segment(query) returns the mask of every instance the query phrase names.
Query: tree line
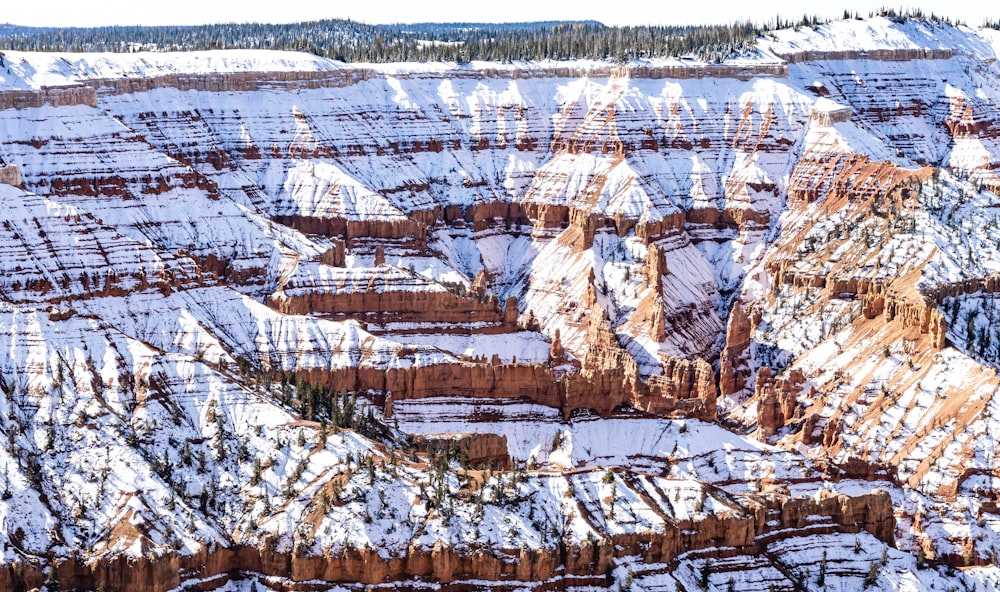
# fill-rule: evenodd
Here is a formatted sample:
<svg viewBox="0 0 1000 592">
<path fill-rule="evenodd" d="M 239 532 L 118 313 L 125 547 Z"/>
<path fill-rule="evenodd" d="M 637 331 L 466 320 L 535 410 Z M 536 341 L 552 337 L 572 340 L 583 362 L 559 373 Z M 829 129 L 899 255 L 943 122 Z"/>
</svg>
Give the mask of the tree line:
<svg viewBox="0 0 1000 592">
<path fill-rule="evenodd" d="M 91 52 L 176 51 L 222 49 L 265 49 L 302 51 L 347 62 L 447 61 L 451 62 L 568 59 L 630 60 L 635 58 L 689 56 L 704 60 L 716 61 L 753 52 L 757 37 L 766 28 L 749 22 L 712 26 L 643 26 L 609 27 L 593 21 L 561 23 L 449 24 L 433 23 L 409 25 L 368 25 L 348 20 L 323 20 L 288 24 L 238 23 L 192 26 L 121 26 L 82 28 L 43 28 L 0 25 L 0 49 L 22 51 Z"/>
<path fill-rule="evenodd" d="M 285 24 L 235 23 L 189 26 L 118 26 L 77 28 L 26 27 L 0 24 L 0 50 L 75 52 L 183 51 L 221 49 L 261 49 L 302 51 L 340 61 L 370 63 L 440 61 L 464 63 L 475 60 L 492 61 L 592 59 L 624 62 L 640 58 L 690 57 L 712 63 L 755 53 L 757 38 L 770 30 L 820 25 L 827 20 L 805 14 L 799 21 L 778 16 L 768 23 L 738 22 L 722 25 L 684 26 L 606 26 L 596 21 L 500 23 L 439 23 L 370 25 L 349 20 L 332 19 Z M 882 9 L 868 13 L 900 21 L 915 19 L 951 23 L 949 19 L 917 10 Z M 843 18 L 861 18 L 860 14 L 845 11 Z"/>
</svg>

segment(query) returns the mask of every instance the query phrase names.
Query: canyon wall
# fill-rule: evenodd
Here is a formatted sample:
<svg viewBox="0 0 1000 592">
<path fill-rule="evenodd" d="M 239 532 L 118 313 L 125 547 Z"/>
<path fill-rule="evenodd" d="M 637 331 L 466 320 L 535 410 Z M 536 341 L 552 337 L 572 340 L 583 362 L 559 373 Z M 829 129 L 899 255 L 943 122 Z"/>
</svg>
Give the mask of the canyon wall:
<svg viewBox="0 0 1000 592">
<path fill-rule="evenodd" d="M 575 575 L 595 587 L 635 556 L 682 580 L 703 556 L 752 554 L 795 587 L 786 565 L 807 552 L 771 550 L 797 537 L 813 548 L 839 534 L 859 535 L 906 573 L 917 549 L 950 562 L 986 563 L 1000 539 L 971 509 L 994 497 L 993 409 L 1000 355 L 993 333 L 998 248 L 995 66 L 983 36 L 940 24 L 907 25 L 876 18 L 772 33 L 756 57 L 719 64 L 650 60 L 623 66 L 602 63 L 349 66 L 290 53 L 289 71 L 187 72 L 124 77 L 137 58 L 123 57 L 118 77 L 106 63 L 92 80 L 61 65 L 0 92 L 6 132 L 0 143 L 0 196 L 5 202 L 0 234 L 0 426 L 8 437 L 0 506 L 21 530 L 0 532 L 0 541 L 40 562 L 7 564 L 8 585 L 37 586 L 55 563 L 60 586 L 160 590 L 197 578 L 206 589 L 246 571 L 304 582 L 536 581 Z M 435 464 L 443 448 L 463 450 L 473 469 Z M 344 393 L 356 408 L 336 418 L 331 400 Z M 956 50 L 928 43 L 925 29 L 956 43 Z M 865 492 L 876 481 L 905 502 L 893 509 L 890 494 Z M 374 542 L 368 549 L 344 541 L 359 532 Z M 96 459 L 78 459 L 80 449 L 101 451 Z M 858 495 L 820 494 L 826 485 Z M 870 24 L 883 36 L 859 36 Z"/>
</svg>

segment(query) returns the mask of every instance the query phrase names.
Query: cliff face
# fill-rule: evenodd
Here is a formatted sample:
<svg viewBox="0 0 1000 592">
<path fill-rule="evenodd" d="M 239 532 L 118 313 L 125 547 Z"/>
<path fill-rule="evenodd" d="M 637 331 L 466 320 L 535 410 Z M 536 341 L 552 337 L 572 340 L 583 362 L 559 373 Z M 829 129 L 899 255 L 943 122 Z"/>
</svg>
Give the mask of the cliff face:
<svg viewBox="0 0 1000 592">
<path fill-rule="evenodd" d="M 865 583 L 870 565 L 909 574 L 923 586 L 974 581 L 918 569 L 917 555 L 958 565 L 986 564 L 1000 546 L 990 513 L 995 506 L 998 342 L 994 335 L 1000 262 L 998 223 L 994 35 L 949 26 L 874 18 L 778 32 L 761 42 L 765 57 L 724 65 L 650 61 L 623 67 L 595 64 L 353 67 L 299 55 L 205 53 L 181 64 L 177 56 L 115 56 L 75 69 L 53 56 L 17 55 L 0 91 L 5 127 L 0 139 L 0 411 L 4 571 L 8 587 L 34 587 L 55 576 L 61 588 L 172 590 L 190 579 L 206 590 L 243 576 L 292 590 L 325 583 L 525 582 L 535 586 L 609 586 L 633 579 L 648 588 L 736 587 L 804 588 L 807 570 L 853 590 Z"/>
</svg>

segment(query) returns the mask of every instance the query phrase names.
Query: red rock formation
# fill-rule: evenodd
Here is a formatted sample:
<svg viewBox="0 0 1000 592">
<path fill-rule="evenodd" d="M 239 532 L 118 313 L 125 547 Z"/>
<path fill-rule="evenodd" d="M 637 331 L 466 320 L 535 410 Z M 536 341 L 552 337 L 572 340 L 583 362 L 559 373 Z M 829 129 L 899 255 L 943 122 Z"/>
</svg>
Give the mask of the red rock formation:
<svg viewBox="0 0 1000 592">
<path fill-rule="evenodd" d="M 443 585 L 459 579 L 498 582 L 507 580 L 533 582 L 558 579 L 560 571 L 567 575 L 604 577 L 616 558 L 638 556 L 648 563 L 669 563 L 685 552 L 732 547 L 748 554 L 762 554 L 769 543 L 797 534 L 803 527 L 826 524 L 830 530 L 851 533 L 866 531 L 891 546 L 894 542 L 895 521 L 890 494 L 880 489 L 868 494 L 856 496 L 823 492 L 815 499 L 789 499 L 766 495 L 747 500 L 743 513 L 673 521 L 661 532 L 613 535 L 571 546 L 559 541 L 554 548 L 530 549 L 457 549 L 438 541 L 431 549 L 412 547 L 405 557 L 383 557 L 376 548 L 352 548 L 336 555 L 314 555 L 296 550 L 290 553 L 275 552 L 268 540 L 259 547 L 203 548 L 188 557 L 175 554 L 157 557 L 101 559 L 87 563 L 71 558 L 58 564 L 56 574 L 61 590 L 102 588 L 109 591 L 163 592 L 180 587 L 182 579 L 210 581 L 212 586 L 223 585 L 232 574 L 242 572 L 285 578 L 298 583 L 309 582 L 379 584 L 426 579 Z M 50 579 L 39 565 L 25 562 L 0 566 L 0 587 L 6 590 L 38 588 Z"/>
<path fill-rule="evenodd" d="M 589 211 L 573 207 L 569 209 L 569 228 L 573 231 L 562 236 L 561 240 L 569 242 L 577 251 L 589 250 L 593 245 L 595 233 L 599 228 L 616 228 L 616 222 L 614 218 L 608 218 L 602 212 Z"/>
<path fill-rule="evenodd" d="M 748 314 L 740 302 L 736 301 L 733 306 L 727 322 L 726 341 L 726 346 L 720 354 L 720 375 L 719 382 L 721 394 L 725 396 L 738 393 L 743 390 L 747 383 L 749 371 L 746 367 L 745 353 L 750 344 L 751 338 L 759 321 L 759 313 Z"/>
<path fill-rule="evenodd" d="M 755 389 L 755 396 L 757 400 L 758 426 L 764 436 L 774 435 L 779 429 L 796 416 L 799 393 L 803 392 L 805 380 L 801 370 L 797 369 L 791 370 L 786 378 L 773 378 L 771 368 L 764 367 L 760 369 L 757 377 Z"/>
<path fill-rule="evenodd" d="M 682 210 L 678 212 L 655 221 L 644 221 L 635 225 L 636 236 L 643 240 L 647 245 L 663 239 L 678 235 L 681 231 L 685 229 L 686 221 L 692 222 Z"/>
<path fill-rule="evenodd" d="M 293 278 L 286 283 L 283 290 L 268 297 L 265 304 L 285 314 L 319 314 L 335 319 L 356 319 L 370 325 L 370 331 L 380 332 L 389 325 L 407 323 L 414 327 L 392 326 L 391 331 L 426 331 L 428 326 L 437 326 L 439 331 L 466 333 L 473 330 L 488 333 L 516 332 L 518 308 L 515 300 L 508 302 L 508 310 L 502 312 L 495 296 L 483 299 L 466 297 L 446 290 L 419 277 L 400 278 L 401 272 L 383 268 L 375 268 L 366 274 L 353 275 L 339 283 L 300 284 Z"/>
<path fill-rule="evenodd" d="M 488 283 L 485 272 L 484 270 L 480 269 L 477 273 L 470 287 L 470 293 L 475 295 L 480 299 L 485 299 L 488 292 Z"/>
<path fill-rule="evenodd" d="M 635 361 L 623 348 L 616 346 L 591 346 L 581 369 L 562 374 L 552 369 L 561 365 L 557 356 L 549 364 L 501 363 L 497 357 L 490 363 L 474 362 L 393 368 L 384 371 L 376 368 L 346 368 L 327 370 L 305 368 L 297 369 L 297 374 L 307 382 L 324 385 L 333 391 L 370 392 L 379 393 L 384 399 L 387 414 L 392 415 L 392 401 L 451 396 L 458 392 L 469 398 L 521 399 L 560 409 L 567 418 L 577 409 L 588 409 L 600 415 L 609 415 L 624 403 L 657 415 L 678 415 L 715 420 L 717 387 L 711 365 L 702 360 L 664 359 L 664 374 L 643 381 Z"/>
<path fill-rule="evenodd" d="M 565 351 L 562 345 L 560 330 L 556 329 L 555 333 L 552 340 L 549 356 L 549 361 L 550 365 L 558 365 L 565 362 Z"/>
<path fill-rule="evenodd" d="M 522 324 L 522 328 L 527 331 L 540 332 L 541 328 L 537 318 L 531 310 L 528 310 L 523 320 Z"/>
<path fill-rule="evenodd" d="M 331 237 L 343 238 L 351 249 L 359 239 L 408 239 L 413 248 L 426 249 L 426 225 L 412 218 L 401 220 L 352 220 L 336 217 L 326 217 L 322 218 L 305 216 L 279 215 L 273 217 L 276 222 L 304 232 Z"/>
<path fill-rule="evenodd" d="M 37 108 L 47 104 L 54 106 L 61 106 L 84 105 L 92 107 L 97 107 L 97 92 L 92 86 L 78 85 L 50 87 L 43 87 L 39 90 L 7 90 L 0 92 L 0 109 L 14 109 Z"/>
<path fill-rule="evenodd" d="M 821 419 L 820 415 L 816 413 L 811 413 L 804 418 L 802 428 L 799 434 L 799 438 L 802 443 L 806 445 L 821 443 L 822 439 L 821 438 L 817 439 L 815 433 Z"/>
<path fill-rule="evenodd" d="M 716 410 L 717 390 L 714 372 L 710 364 L 704 360 L 683 360 L 667 358 L 663 362 L 664 374 L 650 377 L 648 384 L 648 394 L 644 394 L 637 398 L 637 406 L 648 412 L 660 415 L 680 414 L 685 416 L 711 420 L 716 419 Z"/>
<path fill-rule="evenodd" d="M 511 465 L 506 436 L 490 433 L 465 432 L 461 433 L 447 433 L 428 435 L 417 435 L 413 442 L 421 452 L 447 452 L 456 458 L 461 458 L 469 467 L 480 468 L 509 469 Z"/>
<path fill-rule="evenodd" d="M 469 205 L 464 211 L 445 211 L 445 222 L 451 225 L 455 225 L 460 222 L 464 224 L 471 224 L 474 232 L 481 233 L 493 228 L 501 228 L 506 232 L 518 233 L 518 229 L 523 228 L 531 229 L 532 221 L 525 212 L 521 204 L 514 202 L 485 202 L 487 203 Z"/>
<path fill-rule="evenodd" d="M 668 271 L 665 252 L 657 244 L 650 244 L 647 251 L 646 268 L 646 283 L 662 296 L 662 278 Z"/>
<path fill-rule="evenodd" d="M 519 312 L 518 299 L 516 296 L 510 296 L 505 300 L 503 315 L 503 325 L 510 331 L 516 331 L 518 327 Z"/>
<path fill-rule="evenodd" d="M 326 251 L 321 258 L 321 262 L 327 265 L 338 267 L 344 267 L 346 259 L 346 246 L 344 242 L 339 240 L 334 240 L 334 246 Z"/>
<path fill-rule="evenodd" d="M 607 415 L 626 403 L 653 414 L 715 418 L 717 389 L 711 364 L 703 360 L 660 359 L 662 374 L 643 380 L 635 360 L 621 345 L 604 310 L 596 305 L 592 279 L 584 309 L 589 311 L 586 355 L 576 369 L 566 371 L 564 349 L 557 329 L 547 364 L 465 363 L 384 370 L 380 368 L 303 369 L 303 374 L 339 389 L 383 392 L 390 414 L 393 401 L 464 393 L 471 397 L 522 398 L 561 409 L 566 416 L 581 408 Z M 569 205 L 538 191 L 520 204 L 483 179 L 467 178 L 461 187 L 478 189 L 474 205 L 418 206 L 424 208 L 390 220 L 283 216 L 275 219 L 307 232 L 337 237 L 333 247 L 319 258 L 328 266 L 344 266 L 347 247 L 375 253 L 376 266 L 385 262 L 381 239 L 426 255 L 428 233 L 444 226 L 541 238 L 557 236 L 576 250 L 592 249 L 596 237 L 633 233 L 649 246 L 644 279 L 653 289 L 640 305 L 652 336 L 662 341 L 672 325 L 665 313 L 662 279 L 668 273 L 665 252 L 674 241 L 713 240 L 686 236 L 686 231 L 767 229 L 773 212 L 729 202 L 677 211 L 662 218 L 603 214 L 594 205 L 608 178 L 597 173 Z M 511 550 L 512 562 L 503 553 L 457 552 L 442 545 L 404 558 L 383 559 L 369 550 L 350 551 L 339 557 L 253 555 L 256 550 L 218 551 L 218 558 L 202 557 L 200 566 L 292 573 L 294 578 L 349 578 L 376 583 L 395 577 L 432 577 L 444 582 L 464 577 L 546 579 L 563 567 L 571 573 L 600 575 L 617 553 L 632 550 L 661 561 L 683 545 L 752 545 L 764 522 L 693 522 L 663 535 L 622 537 L 555 553 Z M 495 297 L 488 298 L 489 279 L 482 271 L 473 284 L 474 299 L 435 289 L 408 290 L 375 279 L 354 293 L 338 285 L 285 284 L 267 303 L 281 311 L 358 319 L 377 327 L 402 322 L 461 331 L 513 331 L 518 325 L 518 302 L 512 296 L 501 311 Z M 194 171 L 181 167 L 146 180 L 98 174 L 52 175 L 51 194 L 131 199 L 184 187 L 219 196 L 212 172 L 234 167 L 240 158 L 261 159 L 261 149 L 254 146 L 224 152 L 217 148 L 172 147 L 169 153 Z M 767 262 L 777 281 L 861 298 L 864 316 L 918 328 L 943 347 L 947 327 L 934 306 L 946 291 L 925 298 L 908 290 L 848 274 L 801 271 L 787 252 L 784 259 Z M 618 162 L 634 151 L 708 150 L 723 138 L 624 129 L 630 123 L 610 100 L 587 114 L 588 121 L 560 132 L 549 145 L 568 154 L 589 152 Z M 906 173 L 891 165 L 848 156 L 806 154 L 793 175 L 788 204 L 832 197 L 862 203 L 901 185 Z M 304 89 L 347 85 L 382 74 L 361 68 L 332 72 L 175 76 L 146 80 L 96 81 L 102 96 L 166 87 L 196 90 Z M 342 145 L 310 148 L 273 146 L 274 158 L 329 158 L 345 155 L 385 155 L 387 159 L 465 146 L 468 150 L 496 150 L 512 144 L 522 151 L 550 141 L 534 129 L 516 136 L 483 132 L 465 139 L 428 133 L 371 146 L 358 139 Z M 760 316 L 737 303 L 731 313 L 720 363 L 720 384 L 723 394 L 739 393 L 752 381 L 745 356 Z M 772 434 L 796 417 L 796 394 L 804 380 L 800 374 L 777 379 L 762 371 L 757 384 L 760 430 Z M 732 114 L 737 130 L 724 142 L 748 153 L 786 149 L 791 140 L 777 138 L 778 119 L 774 107 L 749 105 L 743 114 Z M 757 74 L 786 76 L 786 65 L 596 69 L 598 73 L 685 77 L 723 74 L 745 79 Z M 211 253 L 192 255 L 199 282 L 226 281 L 248 283 L 267 276 L 267 270 L 237 265 L 225 256 Z M 955 105 L 946 125 L 956 136 L 991 132 L 969 105 Z M 26 96 L 0 93 L 0 99 L 22 104 L 90 101 L 87 88 L 76 88 L 61 94 L 36 93 Z M 821 439 L 832 447 L 841 429 L 835 420 L 824 424 L 814 415 L 804 421 L 803 440 Z M 571 66 L 537 70 L 455 71 L 456 78 L 477 76 L 529 77 L 576 70 Z M 775 192 L 774 183 L 730 177 L 725 185 L 725 195 Z M 87 281 L 86 290 L 105 295 L 126 295 L 129 277 L 109 277 Z M 4 294 L 53 291 L 60 274 L 18 279 L 18 287 Z M 377 189 L 387 195 L 427 194 L 432 185 L 420 179 Z M 854 528 L 862 518 L 848 502 L 821 500 Z M 781 510 L 783 526 L 799 528 L 812 506 Z M 123 588 L 151 586 L 148 581 L 117 575 Z M 196 282 L 165 277 L 160 285 L 167 291 Z M 947 289 L 966 294 L 982 290 L 979 281 Z M 859 113 L 862 122 L 887 115 L 874 108 Z M 146 290 L 154 279 L 135 275 L 136 286 Z M 530 310 L 522 324 L 537 330 L 539 325 Z M 73 312 L 68 307 L 50 312 L 52 320 Z M 164 572 L 151 581 L 177 583 Z M 181 564 L 164 559 L 169 568 L 181 571 Z M 879 519 L 870 527 L 886 535 Z M 905 52 L 874 59 L 906 58 Z M 193 122 L 201 115 L 184 113 Z M 144 144 L 141 135 L 128 141 Z"/>
</svg>

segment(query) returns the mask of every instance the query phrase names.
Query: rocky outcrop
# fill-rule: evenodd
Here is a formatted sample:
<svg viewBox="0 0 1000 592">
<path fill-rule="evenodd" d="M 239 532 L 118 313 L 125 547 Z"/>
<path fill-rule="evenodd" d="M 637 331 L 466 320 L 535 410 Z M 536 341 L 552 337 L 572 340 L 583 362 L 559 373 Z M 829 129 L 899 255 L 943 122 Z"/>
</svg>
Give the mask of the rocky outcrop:
<svg viewBox="0 0 1000 592">
<path fill-rule="evenodd" d="M 504 303 L 502 323 L 505 328 L 510 331 L 517 331 L 519 326 L 519 313 L 518 298 L 515 296 L 509 296 Z"/>
<path fill-rule="evenodd" d="M 810 117 L 814 125 L 825 127 L 832 127 L 834 123 L 845 123 L 851 121 L 851 107 L 837 104 L 827 99 L 821 98 L 813 106 Z"/>
<path fill-rule="evenodd" d="M 16 165 L 7 165 L 0 168 L 0 183 L 19 187 L 22 184 L 20 167 Z"/>
<path fill-rule="evenodd" d="M 937 308 L 948 288 L 918 288 L 914 283 L 917 277 L 901 273 L 902 277 L 886 276 L 881 270 L 880 255 L 869 237 L 852 237 L 865 243 L 865 248 L 853 250 L 848 258 L 833 257 L 833 250 L 842 243 L 844 228 L 818 240 L 814 238 L 806 239 L 793 255 L 779 250 L 765 263 L 775 282 L 799 289 L 822 288 L 826 298 L 860 300 L 863 315 L 870 320 L 880 316 L 886 321 L 930 335 L 933 344 L 939 348 L 945 345 L 946 323 Z M 840 207 L 854 215 L 852 226 L 869 217 L 874 220 L 873 227 L 887 226 L 885 232 L 891 232 L 903 212 L 913 207 L 914 198 L 921 190 L 921 185 L 931 174 L 928 169 L 908 170 L 888 162 L 876 163 L 857 155 L 804 158 L 795 169 L 788 199 L 801 200 L 801 207 L 822 197 L 827 207 Z M 979 282 L 964 280 L 960 289 L 978 290 Z M 804 265 L 801 255 L 809 253 L 808 263 Z"/>
<path fill-rule="evenodd" d="M 686 360 L 663 357 L 662 374 L 643 379 L 634 358 L 619 345 L 609 330 L 592 329 L 595 336 L 584 361 L 575 368 L 569 363 L 558 335 L 551 345 L 550 360 L 546 363 L 501 363 L 499 359 L 382 369 L 349 367 L 329 370 L 305 367 L 296 369 L 299 376 L 308 382 L 325 386 L 334 392 L 366 392 L 375 394 L 391 416 L 393 401 L 446 397 L 458 393 L 468 399 L 506 399 L 523 400 L 560 409 L 567 418 L 577 409 L 586 409 L 606 417 L 623 405 L 629 405 L 655 415 L 693 417 L 712 420 L 716 417 L 717 386 L 712 366 L 704 360 Z M 606 325 L 607 320 L 594 322 L 594 326 Z"/>
<path fill-rule="evenodd" d="M 400 270 L 390 269 L 383 265 L 360 273 L 346 271 L 342 277 L 305 283 L 294 277 L 288 280 L 280 291 L 269 296 L 265 303 L 284 314 L 304 314 L 321 315 L 338 320 L 355 319 L 367 324 L 372 332 L 393 331 L 397 332 L 426 331 L 431 327 L 436 327 L 434 331 L 466 333 L 473 331 L 484 333 L 500 333 L 516 331 L 518 315 L 517 298 L 507 299 L 507 309 L 501 309 L 495 296 L 481 297 L 467 297 L 452 292 L 439 285 Z"/>
<path fill-rule="evenodd" d="M 988 139 L 997 137 L 996 122 L 988 109 L 982 108 L 977 101 L 970 101 L 963 97 L 949 97 L 949 113 L 944 122 L 952 136 L 957 139 L 968 138 L 977 138 Z"/>
<path fill-rule="evenodd" d="M 716 420 L 717 388 L 714 371 L 710 363 L 704 360 L 684 360 L 665 358 L 663 362 L 663 374 L 650 377 L 647 385 L 648 393 L 637 398 L 636 405 L 645 411 L 658 415 L 668 415 L 677 414 L 687 417 L 695 417 L 707 420 Z"/>
<path fill-rule="evenodd" d="M 552 365 L 559 365 L 566 362 L 566 353 L 561 341 L 560 329 L 557 329 L 552 339 L 549 356 L 549 363 Z"/>
<path fill-rule="evenodd" d="M 802 528 L 809 524 L 811 517 L 818 515 L 832 517 L 841 526 L 855 525 L 884 541 L 891 543 L 895 540 L 895 522 L 891 498 L 885 490 L 876 490 L 870 494 L 855 497 L 823 491 L 814 499 L 795 499 L 786 501 L 780 505 L 782 527 L 788 528 Z"/>
<path fill-rule="evenodd" d="M 414 439 L 414 443 L 420 451 L 434 453 L 446 453 L 452 458 L 459 458 L 463 464 L 475 468 L 509 469 L 511 465 L 511 459 L 508 451 L 507 436 L 490 433 L 464 432 L 462 433 L 447 433 L 427 435 L 417 435 Z"/>
<path fill-rule="evenodd" d="M 360 239 L 409 239 L 415 248 L 426 248 L 426 237 L 427 225 L 422 221 L 412 218 L 401 220 L 353 220 L 337 217 L 320 217 L 289 215 L 278 215 L 273 218 L 278 223 L 294 228 L 303 232 L 345 239 L 349 248 Z"/>
<path fill-rule="evenodd" d="M 385 400 L 387 413 L 392 414 L 392 401 L 445 397 L 458 393 L 469 399 L 522 399 L 556 408 L 562 408 L 566 405 L 563 382 L 557 381 L 555 372 L 540 364 L 497 364 L 482 363 L 441 364 L 388 369 L 370 368 L 345 368 L 332 370 L 302 368 L 296 373 L 309 382 L 323 385 L 334 391 L 371 392 Z"/>
<path fill-rule="evenodd" d="M 487 278 L 484 270 L 480 269 L 477 273 L 469 289 L 470 293 L 481 299 L 485 299 L 487 296 L 489 287 Z"/>
<path fill-rule="evenodd" d="M 771 436 L 797 415 L 799 397 L 805 388 L 805 378 L 801 370 L 795 368 L 784 378 L 773 377 L 771 368 L 765 367 L 758 372 L 756 380 L 754 396 L 757 400 L 757 424 L 763 436 Z"/>
<path fill-rule="evenodd" d="M 335 267 L 344 267 L 346 262 L 346 245 L 344 241 L 336 240 L 335 239 L 333 247 L 324 252 L 320 259 L 323 264 Z"/>
<path fill-rule="evenodd" d="M 647 244 L 651 244 L 662 239 L 674 237 L 689 225 L 698 221 L 689 218 L 685 212 L 676 212 L 657 220 L 643 220 L 635 224 L 635 232 L 637 237 L 641 239 Z"/>
<path fill-rule="evenodd" d="M 779 267 L 775 272 L 777 280 L 799 287 L 825 288 L 829 298 L 861 298 L 863 315 L 870 320 L 880 316 L 887 322 L 895 322 L 903 327 L 916 329 L 923 334 L 929 334 L 935 347 L 944 348 L 946 341 L 947 323 L 937 306 L 952 291 L 945 287 L 933 290 L 930 294 L 922 294 L 911 288 L 895 290 L 892 283 L 878 279 L 853 278 L 845 279 L 831 275 L 824 278 L 799 274 Z M 979 282 L 962 281 L 959 285 L 975 289 L 968 293 L 978 292 Z"/>
<path fill-rule="evenodd" d="M 662 296 L 663 289 L 661 283 L 663 277 L 668 271 L 665 254 L 661 248 L 655 244 L 651 244 L 647 251 L 646 267 L 645 268 L 647 276 L 646 283 Z"/>
<path fill-rule="evenodd" d="M 953 55 L 953 50 L 941 48 L 934 49 L 926 48 L 885 48 L 883 49 L 859 50 L 812 50 L 778 54 L 781 58 L 789 63 L 824 61 L 859 60 L 888 61 L 941 60 L 950 59 Z"/>
<path fill-rule="evenodd" d="M 450 226 L 455 227 L 459 226 L 464 227 L 471 225 L 473 232 L 478 233 L 486 233 L 492 230 L 517 235 L 527 232 L 529 235 L 533 222 L 520 202 L 493 201 L 484 203 L 475 203 L 464 208 L 456 206 L 446 208 L 444 212 L 444 222 Z"/>
<path fill-rule="evenodd" d="M 569 211 L 569 228 L 575 231 L 564 236 L 563 240 L 568 240 L 577 251 L 584 251 L 593 248 L 595 232 L 601 228 L 615 228 L 616 224 L 613 218 L 609 218 L 600 213 L 592 212 L 572 207 Z"/>
<path fill-rule="evenodd" d="M 748 385 L 749 371 L 747 366 L 746 352 L 750 345 L 751 338 L 760 320 L 759 313 L 755 311 L 748 314 L 741 302 L 737 301 L 733 304 L 727 323 L 726 336 L 726 345 L 720 355 L 720 370 L 719 383 L 720 393 L 724 396 L 736 394 L 742 391 Z"/>
<path fill-rule="evenodd" d="M 91 107 L 97 107 L 98 96 L 96 91 L 91 85 L 73 85 L 71 86 L 43 87 L 39 90 L 8 90 L 0 91 L 0 109 L 15 109 L 38 108 L 46 104 L 54 107 L 65 106 L 83 105 Z"/>
</svg>

